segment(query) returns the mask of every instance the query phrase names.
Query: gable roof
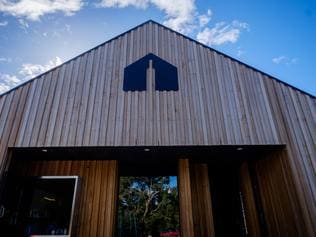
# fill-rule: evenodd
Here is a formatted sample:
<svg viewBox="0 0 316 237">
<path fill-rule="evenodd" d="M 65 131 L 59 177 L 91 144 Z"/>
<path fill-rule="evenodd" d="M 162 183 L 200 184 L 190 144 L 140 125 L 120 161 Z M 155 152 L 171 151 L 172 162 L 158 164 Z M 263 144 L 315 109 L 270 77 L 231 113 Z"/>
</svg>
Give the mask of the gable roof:
<svg viewBox="0 0 316 237">
<path fill-rule="evenodd" d="M 15 87 L 1 94 L 0 93 L 0 98 L 4 95 L 9 93 L 12 91 L 17 89 L 50 72 L 73 60 L 82 56 L 87 53 L 100 47 L 112 41 L 117 39 L 122 36 L 147 24 L 152 23 L 164 28 L 180 36 L 184 37 L 184 38 L 193 42 L 200 45 L 205 48 L 213 51 L 221 55 L 239 63 L 268 77 L 296 90 L 309 96 L 315 99 L 316 99 L 316 95 L 313 95 L 294 86 L 271 75 L 256 68 L 237 59 L 213 48 L 198 41 L 190 37 L 176 31 L 155 21 L 150 19 L 150 20 L 144 22 L 108 40 L 78 55 L 51 69 Z"/>
</svg>

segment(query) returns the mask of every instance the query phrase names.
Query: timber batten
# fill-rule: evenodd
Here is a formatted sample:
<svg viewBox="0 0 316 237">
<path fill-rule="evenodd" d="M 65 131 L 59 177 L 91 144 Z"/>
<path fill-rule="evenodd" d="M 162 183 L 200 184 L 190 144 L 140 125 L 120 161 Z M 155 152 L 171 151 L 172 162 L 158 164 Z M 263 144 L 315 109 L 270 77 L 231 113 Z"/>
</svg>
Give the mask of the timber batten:
<svg viewBox="0 0 316 237">
<path fill-rule="evenodd" d="M 316 231 L 316 160 L 316 100 L 314 96 L 309 95 L 214 50 L 208 48 L 155 22 L 149 21 L 79 56 L 0 96 L 0 172 L 3 173 L 9 163 L 8 148 L 75 147 L 167 146 L 270 145 L 286 145 L 285 150 L 268 155 L 266 160 L 256 162 L 255 170 L 260 188 L 263 190 L 262 199 L 263 208 L 266 215 L 267 231 L 272 235 L 287 233 L 293 235 L 313 236 Z M 150 52 L 178 67 L 179 91 L 156 91 L 151 88 L 146 91 L 124 92 L 123 87 L 124 68 Z M 245 206 L 254 217 L 248 230 L 255 236 L 259 235 L 257 229 L 259 220 L 254 211 L 256 208 L 251 196 L 253 192 L 247 173 L 243 173 L 243 188 L 250 196 L 245 198 Z M 105 225 L 114 227 L 113 211 L 106 214 L 109 222 Z M 188 219 L 189 232 L 189 236 L 194 236 L 192 227 Z M 147 70 L 147 77 L 152 79 L 154 75 L 153 71 Z M 96 236 L 96 230 L 91 230 L 90 236 Z M 115 180 L 116 173 L 110 175 Z M 213 230 L 204 230 L 211 234 Z M 211 222 L 209 215 L 206 221 Z M 249 169 L 243 166 L 241 170 Z M 101 194 L 96 194 L 99 200 Z M 112 229 L 108 236 L 114 233 Z"/>
</svg>

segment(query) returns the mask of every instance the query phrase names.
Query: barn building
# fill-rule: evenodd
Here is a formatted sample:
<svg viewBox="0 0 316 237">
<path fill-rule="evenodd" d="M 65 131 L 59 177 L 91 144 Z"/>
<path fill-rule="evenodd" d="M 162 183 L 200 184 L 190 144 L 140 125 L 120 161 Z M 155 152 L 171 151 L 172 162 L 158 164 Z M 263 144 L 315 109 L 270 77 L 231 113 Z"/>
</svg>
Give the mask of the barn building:
<svg viewBox="0 0 316 237">
<path fill-rule="evenodd" d="M 241 236 L 316 236 L 316 98 L 267 74 L 200 43 L 153 21 L 148 21 L 1 95 L 0 100 L 0 170 L 1 177 L 0 230 L 10 232 L 3 236 L 44 236 L 43 233 L 31 233 L 31 228 L 36 229 L 47 216 L 48 203 L 63 212 L 59 217 L 61 228 L 54 229 L 52 222 L 44 228 L 51 228 L 51 232 L 45 236 L 118 236 L 117 226 L 118 192 L 121 176 L 128 175 L 139 176 L 170 175 L 178 177 L 180 233 L 181 237 Z M 61 192 L 63 196 L 57 203 L 56 199 Z M 50 190 L 58 195 L 50 196 Z"/>
</svg>

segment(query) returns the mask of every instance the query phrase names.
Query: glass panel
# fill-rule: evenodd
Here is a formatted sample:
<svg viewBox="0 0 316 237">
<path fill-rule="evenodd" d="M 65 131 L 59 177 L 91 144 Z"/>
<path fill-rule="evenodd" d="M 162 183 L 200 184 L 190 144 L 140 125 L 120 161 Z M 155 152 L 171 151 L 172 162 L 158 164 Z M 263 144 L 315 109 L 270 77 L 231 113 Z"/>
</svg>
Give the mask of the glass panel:
<svg viewBox="0 0 316 237">
<path fill-rule="evenodd" d="M 30 178 L 22 177 L 13 179 L 7 183 L 8 191 L 2 201 L 2 205 L 4 209 L 4 214 L 0 221 L 0 229 L 2 230 L 10 236 L 26 237 L 36 235 L 69 235 L 71 232 L 71 223 L 75 191 L 77 183 L 77 177 L 55 177 L 42 178 Z"/>
<path fill-rule="evenodd" d="M 65 235 L 69 233 L 69 229 L 73 197 L 75 180 L 71 179 L 39 179 L 29 188 L 33 190 L 30 194 L 30 204 L 28 210 L 27 208 L 28 217 L 25 230 L 28 235 Z"/>
<path fill-rule="evenodd" d="M 131 176 L 122 176 L 120 179 L 119 200 L 118 217 L 118 230 L 117 232 L 119 237 L 179 237 L 179 212 L 178 197 L 177 180 L 176 176 L 143 176 L 139 177 Z"/>
</svg>

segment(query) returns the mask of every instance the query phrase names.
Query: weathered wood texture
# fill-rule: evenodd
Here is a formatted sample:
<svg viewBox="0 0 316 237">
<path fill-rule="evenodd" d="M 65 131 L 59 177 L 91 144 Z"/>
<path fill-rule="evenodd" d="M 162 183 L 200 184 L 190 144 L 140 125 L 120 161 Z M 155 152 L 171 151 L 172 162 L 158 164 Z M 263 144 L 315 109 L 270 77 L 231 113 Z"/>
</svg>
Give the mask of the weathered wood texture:
<svg viewBox="0 0 316 237">
<path fill-rule="evenodd" d="M 193 161 L 190 165 L 191 190 L 192 200 L 193 214 L 194 232 L 194 236 L 213 237 L 215 236 L 215 233 L 213 220 L 212 207 L 210 187 L 209 181 L 208 168 L 207 164 L 193 163 Z"/>
<path fill-rule="evenodd" d="M 180 216 L 181 236 L 186 237 L 194 237 L 194 229 L 193 214 L 192 195 L 190 172 L 190 168 L 189 159 L 180 159 L 178 165 L 179 197 Z"/>
<path fill-rule="evenodd" d="M 258 182 L 260 197 L 262 202 L 267 230 L 269 236 L 311 236 L 315 235 L 313 228 L 312 223 L 304 223 L 302 216 L 308 215 L 308 210 L 299 207 L 299 199 L 302 194 L 303 193 L 295 195 L 292 180 L 290 177 L 289 170 L 284 160 L 287 159 L 286 151 L 280 151 L 268 156 L 267 158 L 255 162 L 254 167 L 256 177 Z M 310 203 L 309 208 L 313 207 L 314 203 Z"/>
<path fill-rule="evenodd" d="M 87 52 L 10 92 L 0 96 L 0 172 L 3 172 L 8 147 L 94 146 L 183 145 L 280 144 L 287 144 L 287 153 L 282 161 L 289 175 L 289 189 L 293 189 L 302 213 L 301 219 L 311 235 L 316 232 L 316 144 L 316 99 L 228 57 L 203 46 L 153 22 L 149 22 Z M 124 67 L 145 55 L 151 52 L 178 67 L 179 91 L 161 92 L 151 90 L 140 92 L 124 92 L 122 88 Z"/>
<path fill-rule="evenodd" d="M 253 186 L 251 178 L 249 172 L 248 163 L 246 162 L 241 165 L 239 174 L 240 176 L 240 187 L 242 194 L 243 201 L 245 213 L 247 230 L 249 236 L 254 237 L 258 237 L 262 236 L 261 233 L 262 233 L 258 214 L 259 214 L 257 209 L 256 204 L 254 193 L 257 190 L 253 190 Z"/>
<path fill-rule="evenodd" d="M 116 199 L 118 175 L 117 166 L 117 161 L 111 160 L 97 160 L 81 161 L 75 160 L 71 161 L 67 160 L 59 161 L 20 161 L 13 168 L 13 172 L 17 172 L 17 175 L 36 176 L 46 175 L 51 176 L 62 175 L 78 175 L 81 179 L 81 188 L 79 194 L 78 220 L 75 224 L 75 229 L 78 237 L 91 237 L 102 236 L 110 237 L 114 236 L 115 228 Z"/>
</svg>

